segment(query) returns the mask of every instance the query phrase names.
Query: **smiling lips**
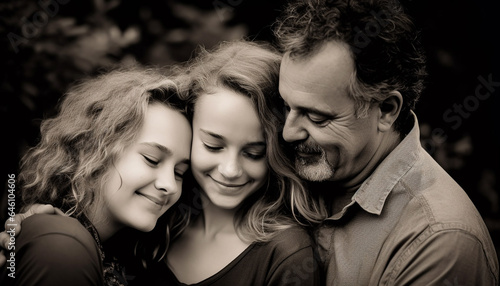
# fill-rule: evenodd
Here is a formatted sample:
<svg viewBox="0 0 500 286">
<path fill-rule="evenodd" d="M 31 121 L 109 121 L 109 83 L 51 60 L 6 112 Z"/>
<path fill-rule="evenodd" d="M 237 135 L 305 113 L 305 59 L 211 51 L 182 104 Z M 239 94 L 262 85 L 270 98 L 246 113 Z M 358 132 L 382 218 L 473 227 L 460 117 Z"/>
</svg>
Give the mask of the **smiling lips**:
<svg viewBox="0 0 500 286">
<path fill-rule="evenodd" d="M 137 194 L 144 197 L 154 203 L 160 206 L 163 206 L 167 204 L 167 200 L 165 199 L 161 199 L 151 195 L 145 194 L 140 192 L 136 192 L 136 194 Z"/>
<path fill-rule="evenodd" d="M 244 186 L 249 182 L 246 182 L 242 184 L 236 184 L 226 183 L 216 180 L 210 176 L 211 179 L 217 183 L 225 187 L 230 188 L 239 188 Z"/>
</svg>

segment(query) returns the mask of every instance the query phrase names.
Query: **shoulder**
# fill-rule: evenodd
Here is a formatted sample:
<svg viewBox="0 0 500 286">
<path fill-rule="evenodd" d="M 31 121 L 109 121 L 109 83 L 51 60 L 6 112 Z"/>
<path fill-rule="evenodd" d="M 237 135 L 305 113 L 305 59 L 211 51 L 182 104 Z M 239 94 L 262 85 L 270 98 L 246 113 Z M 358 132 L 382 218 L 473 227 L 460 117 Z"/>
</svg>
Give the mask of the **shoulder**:
<svg viewBox="0 0 500 286">
<path fill-rule="evenodd" d="M 311 237 L 309 233 L 305 228 L 298 226 L 292 226 L 277 233 L 275 237 L 269 242 L 274 245 L 276 244 L 283 245 L 294 248 L 310 246 L 312 242 Z"/>
<path fill-rule="evenodd" d="M 260 260 L 260 263 L 267 260 L 269 264 L 269 269 L 267 272 L 267 285 L 319 285 L 320 280 L 320 269 L 311 237 L 306 230 L 298 226 L 295 226 L 281 231 L 270 241 L 263 246 L 262 251 L 268 255 L 263 255 Z"/>
<path fill-rule="evenodd" d="M 29 247 L 29 254 L 33 254 L 33 249 L 37 249 L 43 252 L 58 250 L 53 254 L 62 253 L 67 250 L 69 252 L 63 254 L 66 256 L 71 256 L 71 254 L 77 254 L 79 251 L 88 253 L 85 256 L 99 257 L 96 242 L 87 229 L 76 219 L 59 215 L 37 214 L 25 219 L 22 223 L 22 230 L 16 240 L 16 250 L 19 251 Z"/>
<path fill-rule="evenodd" d="M 25 219 L 22 223 L 22 227 L 29 226 L 35 226 L 39 225 L 40 227 L 35 230 L 42 232 L 58 231 L 70 233 L 78 233 L 81 231 L 86 231 L 85 227 L 75 218 L 60 215 L 46 214 L 35 214 Z M 33 230 L 32 228 L 27 230 Z"/>
<path fill-rule="evenodd" d="M 297 226 L 293 226 L 283 230 L 278 233 L 269 241 L 262 246 L 268 251 L 274 252 L 277 256 L 283 259 L 292 255 L 313 255 L 313 244 L 312 239 L 310 235 L 307 230 L 301 227 Z"/>
<path fill-rule="evenodd" d="M 428 225 L 433 225 L 438 224 L 447 225 L 453 228 L 458 227 L 470 232 L 473 234 L 481 237 L 485 235 L 489 236 L 485 225 L 481 216 L 467 194 L 462 188 L 429 154 L 422 150 L 418 159 L 414 165 L 401 180 L 399 186 L 394 189 L 400 189 L 410 198 L 400 218 L 410 220 L 420 217 Z"/>
<path fill-rule="evenodd" d="M 411 243 L 408 247 L 405 257 L 410 258 L 416 255 L 423 257 L 429 252 L 426 261 L 446 257 L 446 261 L 450 261 L 456 268 L 475 258 L 476 268 L 490 269 L 492 273 L 498 273 L 498 264 L 494 246 L 487 228 L 481 216 L 467 194 L 455 180 L 431 157 L 427 153 L 423 152 L 410 171 L 402 179 L 401 187 L 409 197 L 408 202 L 399 217 L 398 229 L 401 237 L 412 237 Z"/>
<path fill-rule="evenodd" d="M 25 285 L 102 285 L 102 264 L 100 254 L 96 242 L 83 225 L 73 218 L 56 215 L 39 214 L 31 216 L 22 222 L 22 229 L 16 242 L 15 252 L 16 260 L 16 272 Z"/>
<path fill-rule="evenodd" d="M 19 236 L 19 240 L 31 239 L 39 237 L 50 236 L 52 237 L 63 236 L 71 238 L 87 245 L 93 246 L 95 241 L 85 227 L 75 218 L 56 215 L 38 214 L 29 217 L 22 222 L 22 230 Z"/>
</svg>

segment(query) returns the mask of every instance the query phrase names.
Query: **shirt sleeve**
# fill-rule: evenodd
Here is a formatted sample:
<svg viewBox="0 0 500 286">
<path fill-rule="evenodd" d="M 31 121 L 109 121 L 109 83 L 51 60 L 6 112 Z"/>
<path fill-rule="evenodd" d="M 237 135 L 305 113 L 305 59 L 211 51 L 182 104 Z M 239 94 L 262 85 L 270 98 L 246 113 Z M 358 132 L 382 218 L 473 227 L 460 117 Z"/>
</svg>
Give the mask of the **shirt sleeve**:
<svg viewBox="0 0 500 286">
<path fill-rule="evenodd" d="M 72 285 L 76 286 L 97 285 L 103 285 L 102 272 L 98 257 L 92 257 L 93 251 L 73 237 L 62 234 L 48 234 L 35 239 L 18 250 L 16 254 L 16 258 L 19 262 L 17 268 L 15 281 L 15 285 L 23 285 L 27 286 L 34 285 Z"/>
<path fill-rule="evenodd" d="M 282 261 L 272 274 L 268 284 L 270 286 L 280 286 L 285 285 L 290 286 L 295 285 L 299 286 L 320 285 L 320 268 L 314 254 L 312 247 L 308 247 L 299 250 L 292 254 Z"/>
<path fill-rule="evenodd" d="M 398 265 L 382 285 L 492 285 L 499 285 L 493 267 L 492 262 L 488 260 L 488 256 L 484 254 L 484 249 L 480 242 L 476 237 L 465 231 L 461 230 L 449 230 L 436 233 L 423 241 L 417 241 L 412 245 L 408 249 L 404 256 L 400 258 Z"/>
<path fill-rule="evenodd" d="M 103 278 L 102 264 L 98 248 L 90 233 L 74 218 L 52 215 L 39 214 L 30 217 L 23 221 L 23 230 L 16 239 L 15 250 L 15 278 L 7 277 L 0 283 L 7 282 L 8 285 L 21 285 L 25 286 L 38 285 L 42 286 L 51 285 L 71 285 L 75 286 L 104 285 Z"/>
</svg>

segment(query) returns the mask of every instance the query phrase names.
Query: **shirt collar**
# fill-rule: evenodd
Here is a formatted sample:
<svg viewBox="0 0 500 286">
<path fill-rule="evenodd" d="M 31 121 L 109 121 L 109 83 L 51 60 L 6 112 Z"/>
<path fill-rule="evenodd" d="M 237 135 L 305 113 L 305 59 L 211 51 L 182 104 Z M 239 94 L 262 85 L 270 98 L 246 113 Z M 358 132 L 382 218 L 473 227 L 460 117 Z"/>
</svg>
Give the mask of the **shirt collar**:
<svg viewBox="0 0 500 286">
<path fill-rule="evenodd" d="M 413 165 L 419 156 L 421 150 L 420 146 L 420 134 L 416 115 L 412 112 L 414 120 L 414 124 L 411 130 L 408 134 L 394 150 L 385 158 L 371 175 L 366 179 L 358 190 L 354 194 L 350 203 L 343 208 L 339 213 L 333 215 L 330 219 L 336 220 L 341 218 L 344 214 L 355 202 L 359 204 L 362 209 L 371 214 L 380 215 L 384 206 L 386 199 L 396 184 L 401 178 Z"/>
</svg>

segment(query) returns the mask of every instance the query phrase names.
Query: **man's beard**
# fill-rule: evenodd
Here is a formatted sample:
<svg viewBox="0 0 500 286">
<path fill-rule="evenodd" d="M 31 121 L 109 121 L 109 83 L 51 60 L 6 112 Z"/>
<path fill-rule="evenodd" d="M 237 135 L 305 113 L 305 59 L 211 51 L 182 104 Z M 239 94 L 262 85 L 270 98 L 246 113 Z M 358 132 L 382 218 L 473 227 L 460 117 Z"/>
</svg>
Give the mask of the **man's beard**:
<svg viewBox="0 0 500 286">
<path fill-rule="evenodd" d="M 323 148 L 318 145 L 314 145 L 302 143 L 295 146 L 295 151 L 305 153 L 317 153 L 310 157 L 303 157 L 296 155 L 295 161 L 295 165 L 297 173 L 300 177 L 306 180 L 316 182 L 326 181 L 332 179 L 334 174 L 334 168 L 327 159 L 326 153 Z"/>
</svg>

